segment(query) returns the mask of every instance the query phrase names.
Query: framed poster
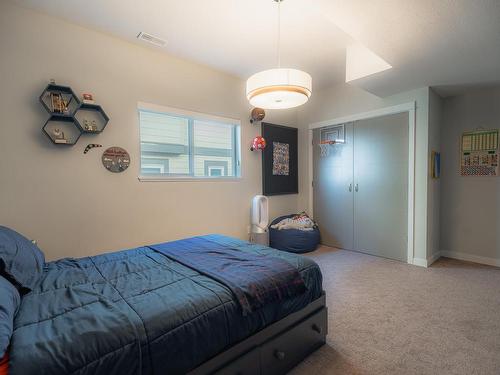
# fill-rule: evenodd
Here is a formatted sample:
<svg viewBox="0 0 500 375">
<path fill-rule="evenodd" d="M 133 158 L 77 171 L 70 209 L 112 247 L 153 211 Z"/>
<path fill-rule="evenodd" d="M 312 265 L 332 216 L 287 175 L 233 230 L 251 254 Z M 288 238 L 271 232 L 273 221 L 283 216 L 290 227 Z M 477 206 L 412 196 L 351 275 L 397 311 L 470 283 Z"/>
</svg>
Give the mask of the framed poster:
<svg viewBox="0 0 500 375">
<path fill-rule="evenodd" d="M 263 194 L 267 196 L 273 195 L 292 194 L 298 194 L 298 129 L 284 126 L 267 123 L 262 123 L 262 135 L 266 141 L 267 147 L 263 150 L 262 159 L 262 172 Z"/>
<path fill-rule="evenodd" d="M 481 130 L 466 132 L 462 134 L 461 145 L 460 172 L 462 176 L 498 176 L 499 172 L 499 129 L 493 129 L 491 130 Z"/>
</svg>

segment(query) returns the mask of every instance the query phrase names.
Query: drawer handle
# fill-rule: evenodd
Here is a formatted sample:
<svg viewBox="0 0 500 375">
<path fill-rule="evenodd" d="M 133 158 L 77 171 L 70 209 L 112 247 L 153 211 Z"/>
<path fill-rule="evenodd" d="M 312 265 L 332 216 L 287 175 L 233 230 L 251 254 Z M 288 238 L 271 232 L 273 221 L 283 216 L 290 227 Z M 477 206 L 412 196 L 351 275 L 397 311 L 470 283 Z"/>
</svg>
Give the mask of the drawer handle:
<svg viewBox="0 0 500 375">
<path fill-rule="evenodd" d="M 277 349 L 274 353 L 274 355 L 277 359 L 281 361 L 285 359 L 285 352 L 278 350 Z"/>
<path fill-rule="evenodd" d="M 319 334 L 323 333 L 322 332 L 322 328 L 316 324 L 313 324 L 312 327 L 313 330 Z"/>
</svg>

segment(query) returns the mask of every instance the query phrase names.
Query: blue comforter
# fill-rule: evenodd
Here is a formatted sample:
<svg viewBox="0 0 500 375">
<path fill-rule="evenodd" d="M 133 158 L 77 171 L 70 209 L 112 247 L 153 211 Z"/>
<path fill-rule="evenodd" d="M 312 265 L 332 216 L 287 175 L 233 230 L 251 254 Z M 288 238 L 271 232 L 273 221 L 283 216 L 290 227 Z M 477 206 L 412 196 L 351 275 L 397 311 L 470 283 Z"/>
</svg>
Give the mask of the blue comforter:
<svg viewBox="0 0 500 375">
<path fill-rule="evenodd" d="M 294 297 L 306 291 L 304 282 L 297 269 L 284 260 L 274 257 L 264 256 L 250 252 L 241 251 L 238 247 L 234 247 L 220 242 L 217 237 L 206 236 L 187 239 L 149 246 L 153 249 L 180 263 L 216 280 L 228 287 L 236 298 L 244 315 L 251 313 L 273 302 L 279 302 L 287 298 Z"/>
<path fill-rule="evenodd" d="M 167 374 L 185 373 L 224 350 L 283 317 L 302 308 L 320 296 L 322 291 L 321 274 L 317 265 L 309 259 L 223 236 L 204 236 L 218 245 L 230 247 L 247 253 L 283 259 L 298 270 L 307 288 L 306 293 L 270 304 L 243 317 L 238 302 L 229 288 L 214 279 L 185 266 L 148 247 L 144 247 L 80 259 L 65 259 L 46 264 L 43 278 L 35 289 L 24 297 L 14 323 L 14 331 L 10 351 L 10 373 L 14 375 L 47 374 Z"/>
</svg>

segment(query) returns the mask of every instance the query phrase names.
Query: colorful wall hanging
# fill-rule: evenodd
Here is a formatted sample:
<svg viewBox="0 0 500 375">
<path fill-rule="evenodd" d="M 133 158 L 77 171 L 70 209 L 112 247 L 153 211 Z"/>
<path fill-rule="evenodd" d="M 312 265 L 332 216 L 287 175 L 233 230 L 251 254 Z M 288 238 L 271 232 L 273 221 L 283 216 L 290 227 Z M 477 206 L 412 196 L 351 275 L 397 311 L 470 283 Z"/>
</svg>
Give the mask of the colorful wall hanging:
<svg viewBox="0 0 500 375">
<path fill-rule="evenodd" d="M 463 133 L 461 141 L 461 149 L 460 172 L 462 176 L 498 176 L 498 157 L 499 129 L 493 130 L 480 130 L 467 132 Z"/>
<path fill-rule="evenodd" d="M 431 177 L 434 179 L 438 179 L 440 176 L 441 163 L 440 162 L 440 153 L 435 151 L 432 151 L 431 156 Z"/>
<path fill-rule="evenodd" d="M 263 150 L 262 165 L 263 194 L 267 196 L 273 195 L 290 194 L 298 194 L 298 129 L 294 128 L 266 123 L 262 123 L 262 135 L 266 140 L 268 146 Z"/>
</svg>

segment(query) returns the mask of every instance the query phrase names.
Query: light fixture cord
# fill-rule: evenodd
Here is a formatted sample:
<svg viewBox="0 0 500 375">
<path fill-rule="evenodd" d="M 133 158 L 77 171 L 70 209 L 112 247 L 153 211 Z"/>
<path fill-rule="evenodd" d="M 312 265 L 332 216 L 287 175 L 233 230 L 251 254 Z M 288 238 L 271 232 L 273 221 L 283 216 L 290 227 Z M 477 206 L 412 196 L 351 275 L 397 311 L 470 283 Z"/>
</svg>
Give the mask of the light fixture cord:
<svg viewBox="0 0 500 375">
<path fill-rule="evenodd" d="M 278 45 L 277 52 L 277 58 L 278 68 L 281 68 L 281 0 L 278 0 L 278 34 L 277 47 Z"/>
</svg>

